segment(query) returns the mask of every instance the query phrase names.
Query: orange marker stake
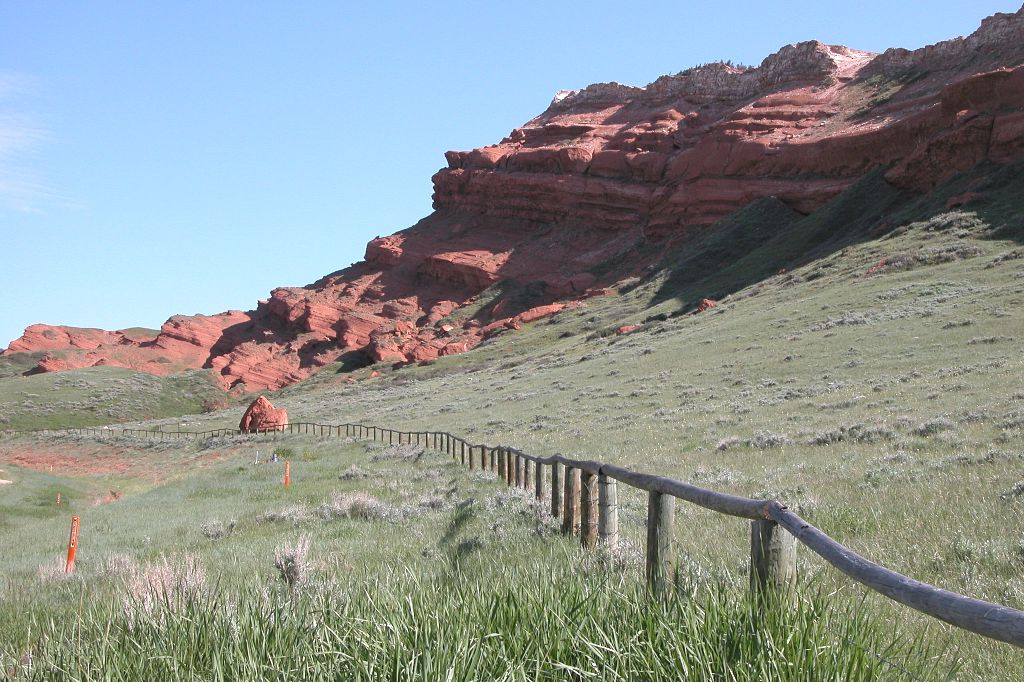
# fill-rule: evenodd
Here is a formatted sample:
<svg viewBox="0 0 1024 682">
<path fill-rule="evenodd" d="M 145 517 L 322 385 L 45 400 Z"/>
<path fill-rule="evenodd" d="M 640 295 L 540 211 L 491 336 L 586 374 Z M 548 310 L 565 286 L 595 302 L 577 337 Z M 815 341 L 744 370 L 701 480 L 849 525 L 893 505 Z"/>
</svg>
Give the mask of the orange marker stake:
<svg viewBox="0 0 1024 682">
<path fill-rule="evenodd" d="M 285 462 L 284 487 L 287 488 L 290 486 L 290 460 Z"/>
<path fill-rule="evenodd" d="M 80 520 L 77 515 L 72 518 L 70 535 L 68 544 L 67 559 L 65 573 L 71 574 L 74 569 L 76 553 L 78 541 L 78 535 Z"/>
</svg>

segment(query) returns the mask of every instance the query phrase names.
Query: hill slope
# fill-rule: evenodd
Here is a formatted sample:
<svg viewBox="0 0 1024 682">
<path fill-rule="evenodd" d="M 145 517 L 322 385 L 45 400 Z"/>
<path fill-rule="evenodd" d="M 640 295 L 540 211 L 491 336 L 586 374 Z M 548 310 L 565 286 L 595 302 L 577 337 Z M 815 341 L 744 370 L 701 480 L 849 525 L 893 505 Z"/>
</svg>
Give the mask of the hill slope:
<svg viewBox="0 0 1024 682">
<path fill-rule="evenodd" d="M 107 364 L 163 375 L 189 368 L 211 368 L 223 387 L 252 390 L 290 385 L 339 360 L 351 369 L 373 362 L 418 362 L 468 350 L 502 330 L 556 311 L 545 304 L 592 295 L 625 276 L 642 273 L 660 254 L 708 232 L 710 225 L 751 203 L 771 198 L 792 213 L 811 215 L 870 174 L 879 191 L 921 193 L 980 163 L 1005 164 L 1024 156 L 1024 11 L 986 19 L 974 34 L 913 51 L 894 49 L 878 55 L 812 41 L 786 46 L 753 69 L 714 63 L 661 78 L 643 88 L 604 83 L 558 95 L 547 110 L 498 144 L 467 152 L 448 152 L 448 167 L 434 176 L 434 213 L 408 230 L 369 242 L 365 261 L 302 288 L 277 288 L 252 311 L 169 319 L 157 334 L 114 332 L 34 325 L 3 354 L 44 353 L 33 370 L 45 372 Z"/>
<path fill-rule="evenodd" d="M 1021 535 L 1021 437 L 1024 433 L 1024 225 L 1021 220 L 1024 164 L 977 167 L 923 195 L 892 190 L 872 174 L 806 218 L 766 199 L 718 224 L 721 231 L 698 235 L 645 274 L 542 322 L 498 333 L 473 352 L 441 358 L 430 365 L 381 369 L 381 376 L 327 370 L 271 396 L 297 421 L 361 422 L 412 430 L 444 429 L 487 443 L 509 443 L 541 456 L 558 452 L 616 463 L 743 495 L 777 497 L 837 539 L 881 564 L 942 587 L 1019 608 L 1024 607 Z M 97 625 L 108 621 L 121 570 L 160 572 L 160 552 L 191 555 L 230 590 L 227 603 L 184 616 L 215 624 L 252 590 L 278 582 L 271 564 L 274 547 L 312 533 L 311 572 L 332 592 L 352 599 L 377 589 L 412 600 L 417 611 L 399 626 L 413 640 L 438 614 L 465 613 L 453 585 L 502 602 L 521 614 L 538 610 L 520 588 L 572 566 L 588 581 L 611 581 L 624 610 L 641 575 L 646 498 L 620 486 L 621 554 L 585 556 L 482 474 L 342 440 L 283 436 L 273 443 L 242 438 L 198 443 L 50 437 L 0 440 L 0 467 L 6 480 L 0 547 L 11 590 L 0 594 L 0 636 L 11 654 L 30 649 L 58 605 L 85 594 L 89 660 L 101 661 L 104 647 L 130 650 L 135 631 L 116 613 L 110 631 Z M 942 626 L 859 588 L 800 549 L 801 594 L 831 593 L 830 605 L 851 604 L 883 634 L 868 649 L 903 666 L 907 659 L 883 649 L 894 632 L 921 637 L 937 670 L 914 674 L 930 680 L 962 663 L 961 679 L 1017 680 L 1024 672 L 1017 650 Z M 678 503 L 675 533 L 685 602 L 744 592 L 750 526 Z M 54 583 L 51 562 L 66 540 L 66 511 L 83 517 L 81 582 Z M 334 494 L 369 494 L 394 509 L 415 510 L 403 519 L 323 517 Z M 461 622 L 497 633 L 487 645 L 516 647 L 518 626 L 476 614 Z M 291 448 L 293 488 L 280 488 L 280 469 L 250 463 L 273 448 Z M 862 650 L 828 634 L 846 621 L 841 612 L 812 642 L 845 655 Z M 195 430 L 236 425 L 240 409 L 189 418 Z M 191 649 L 158 626 L 159 650 L 180 661 Z M 644 664 L 625 639 L 609 646 L 623 667 Z M 686 304 L 713 290 L 721 293 L 717 308 L 690 315 Z M 982 195 L 966 209 L 945 209 L 969 185 Z M 877 668 L 846 679 L 884 678 L 895 669 L 869 654 Z M 579 596 L 579 583 L 558 578 L 559 593 Z M 215 642 L 230 642 L 231 628 L 211 627 Z M 408 572 L 395 577 L 382 566 L 400 560 Z M 63 490 L 71 509 L 59 510 L 51 502 Z M 517 667 L 488 648 L 494 666 Z M 180 419 L 150 424 L 173 432 Z M 666 630 L 685 632 L 678 620 L 664 620 Z M 52 635 L 49 656 L 66 654 Z M 26 552 L 22 537 L 45 538 Z M 620 622 L 599 610 L 594 623 Z M 408 575 L 430 576 L 421 590 Z"/>
</svg>

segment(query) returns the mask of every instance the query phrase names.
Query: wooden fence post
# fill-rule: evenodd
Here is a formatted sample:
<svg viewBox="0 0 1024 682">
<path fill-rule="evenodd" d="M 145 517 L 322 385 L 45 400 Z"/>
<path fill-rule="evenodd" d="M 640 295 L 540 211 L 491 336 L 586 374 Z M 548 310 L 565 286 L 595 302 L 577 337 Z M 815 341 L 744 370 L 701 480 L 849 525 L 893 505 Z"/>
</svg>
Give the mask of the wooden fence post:
<svg viewBox="0 0 1024 682">
<path fill-rule="evenodd" d="M 580 508 L 581 486 L 581 470 L 567 465 L 565 469 L 564 496 L 564 507 L 562 529 L 563 534 L 570 535 L 575 535 L 579 532 L 581 519 Z"/>
<path fill-rule="evenodd" d="M 750 587 L 755 594 L 766 594 L 773 593 L 784 599 L 795 598 L 796 570 L 796 538 L 772 520 L 752 520 L 751 525 Z"/>
<path fill-rule="evenodd" d="M 617 490 L 617 481 L 602 473 L 599 477 L 599 514 L 598 533 L 600 542 L 613 547 L 618 543 L 618 513 Z"/>
<path fill-rule="evenodd" d="M 543 500 L 545 495 L 544 491 L 545 487 L 544 474 L 544 465 L 538 460 L 535 464 L 534 487 L 535 499 L 539 501 Z"/>
<path fill-rule="evenodd" d="M 655 595 L 665 595 L 670 587 L 672 566 L 674 561 L 673 554 L 674 496 L 651 491 L 649 491 L 647 524 L 646 577 L 648 586 Z"/>
<path fill-rule="evenodd" d="M 466 445 L 464 441 L 460 441 L 461 459 L 463 466 L 467 465 L 467 458 Z M 473 460 L 472 453 L 472 448 L 470 448 L 468 459 L 468 467 L 471 471 L 475 468 L 475 464 Z"/>
<path fill-rule="evenodd" d="M 515 486 L 516 470 L 516 457 L 509 448 L 503 448 L 505 452 L 506 475 L 505 479 L 509 487 Z"/>
<path fill-rule="evenodd" d="M 529 493 L 534 491 L 534 474 L 533 469 L 535 465 L 532 460 L 524 458 L 523 477 L 523 488 Z"/>
<path fill-rule="evenodd" d="M 488 448 L 485 446 L 481 446 L 484 451 L 489 451 L 488 455 L 489 457 L 489 467 L 490 471 L 497 473 L 498 468 L 497 463 L 497 448 Z"/>
<path fill-rule="evenodd" d="M 516 488 L 521 488 L 523 485 L 524 463 L 524 458 L 518 452 L 515 456 L 514 482 Z"/>
<path fill-rule="evenodd" d="M 488 461 L 487 448 L 481 444 L 480 449 L 480 468 L 482 472 L 488 469 Z M 470 449 L 472 453 L 472 446 Z"/>
<path fill-rule="evenodd" d="M 599 503 L 598 475 L 590 472 L 581 472 L 581 530 L 580 534 L 581 544 L 584 548 L 592 548 L 596 546 L 598 534 L 598 501 Z"/>
<path fill-rule="evenodd" d="M 551 515 L 556 519 L 561 518 L 563 505 L 562 501 L 563 487 L 563 465 L 558 462 L 552 462 L 551 467 L 551 483 L 550 487 Z"/>
<path fill-rule="evenodd" d="M 506 476 L 505 455 L 504 451 L 500 446 L 493 448 L 492 453 L 496 455 L 497 465 L 497 473 L 500 480 L 505 480 Z"/>
</svg>

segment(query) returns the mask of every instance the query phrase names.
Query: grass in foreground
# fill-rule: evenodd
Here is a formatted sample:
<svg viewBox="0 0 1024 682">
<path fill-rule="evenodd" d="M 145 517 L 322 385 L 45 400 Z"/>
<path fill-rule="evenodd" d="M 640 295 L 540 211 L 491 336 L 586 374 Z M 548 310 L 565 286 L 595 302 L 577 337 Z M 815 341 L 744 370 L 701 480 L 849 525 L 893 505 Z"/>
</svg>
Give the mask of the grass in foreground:
<svg viewBox="0 0 1024 682">
<path fill-rule="evenodd" d="M 574 570 L 577 556 L 551 557 L 547 562 L 525 565 L 487 559 L 431 576 L 424 568 L 387 570 L 369 579 L 270 590 L 249 588 L 238 593 L 206 587 L 187 577 L 154 596 L 125 601 L 92 598 L 80 584 L 61 586 L 68 603 L 80 605 L 81 613 L 30 623 L 34 631 L 47 633 L 32 650 L 31 665 L 9 666 L 15 680 L 151 680 L 174 679 L 243 680 L 290 679 L 313 680 L 806 680 L 943 679 L 942 662 L 895 636 L 890 627 L 858 610 L 847 599 L 819 594 L 803 599 L 796 608 L 764 604 L 719 584 L 679 590 L 667 601 L 654 600 L 634 581 L 604 569 Z"/>
<path fill-rule="evenodd" d="M 56 561 L 66 537 L 66 510 L 12 519 L 0 537 L 4 568 L 0 600 L 0 670 L 15 680 L 258 679 L 546 680 L 583 679 L 859 680 L 899 678 L 905 669 L 921 679 L 939 679 L 956 666 L 955 656 L 936 657 L 896 635 L 894 626 L 849 596 L 805 586 L 798 607 L 763 607 L 748 598 L 746 588 L 681 570 L 672 600 L 653 601 L 643 588 L 640 552 L 628 539 L 614 552 L 581 552 L 576 541 L 558 535 L 555 523 L 521 491 L 508 490 L 489 473 L 467 472 L 449 458 L 414 447 L 290 437 L 271 443 L 239 441 L 181 475 L 102 506 L 72 505 L 83 520 L 77 573 L 67 579 Z M 272 447 L 292 458 L 294 483 L 287 491 L 280 486 L 281 464 L 252 464 L 255 447 L 267 455 Z M 195 454 L 161 446 L 133 453 L 172 468 L 196 461 Z M 51 485 L 48 473 L 17 478 L 24 491 Z M 26 547 L 25 536 L 41 540 Z M 193 442 L 177 448 L 204 448 Z"/>
</svg>

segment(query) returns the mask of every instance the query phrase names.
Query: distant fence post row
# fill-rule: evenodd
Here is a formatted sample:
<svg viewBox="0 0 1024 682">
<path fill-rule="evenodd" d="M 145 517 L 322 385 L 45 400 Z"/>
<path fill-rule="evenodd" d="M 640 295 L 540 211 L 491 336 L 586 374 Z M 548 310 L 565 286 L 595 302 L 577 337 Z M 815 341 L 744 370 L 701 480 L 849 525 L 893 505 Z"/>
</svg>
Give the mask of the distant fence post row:
<svg viewBox="0 0 1024 682">
<path fill-rule="evenodd" d="M 1024 647 L 1024 611 L 953 593 L 913 579 L 876 564 L 840 544 L 777 501 L 753 499 L 704 489 L 675 480 L 594 461 L 574 460 L 558 454 L 546 458 L 527 454 L 514 448 L 471 443 L 446 432 L 407 432 L 360 424 L 327 425 L 311 423 L 293 423 L 286 426 L 247 432 L 256 435 L 282 433 L 364 438 L 391 444 L 415 444 L 445 452 L 464 466 L 493 472 L 510 487 L 522 488 L 541 502 L 549 500 L 551 516 L 560 520 L 562 533 L 579 537 L 582 547 L 590 549 L 602 544 L 613 546 L 618 542 L 618 482 L 648 492 L 645 574 L 648 586 L 657 595 L 670 591 L 674 563 L 673 532 L 675 501 L 679 499 L 723 514 L 751 520 L 750 585 L 755 593 L 791 596 L 796 582 L 796 546 L 799 541 L 848 576 L 892 600 L 950 624 L 993 639 Z M 246 433 L 231 429 L 196 432 L 121 429 L 120 435 L 162 440 L 224 437 Z M 117 435 L 116 429 L 71 428 L 31 432 L 103 437 Z M 4 435 L 26 433 L 22 431 L 2 431 Z"/>
</svg>

